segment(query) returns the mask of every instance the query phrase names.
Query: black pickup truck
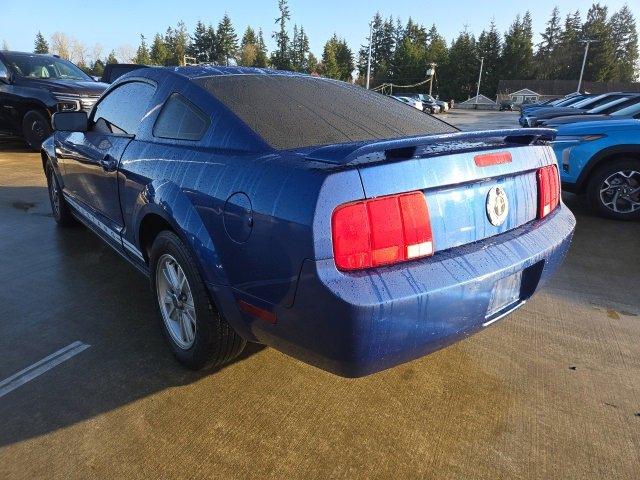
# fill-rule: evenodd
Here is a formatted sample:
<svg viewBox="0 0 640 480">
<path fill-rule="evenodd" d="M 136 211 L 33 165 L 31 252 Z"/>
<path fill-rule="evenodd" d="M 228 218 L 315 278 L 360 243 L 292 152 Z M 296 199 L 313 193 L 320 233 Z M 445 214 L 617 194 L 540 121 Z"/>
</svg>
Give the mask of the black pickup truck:
<svg viewBox="0 0 640 480">
<path fill-rule="evenodd" d="M 0 136 L 22 136 L 32 150 L 39 150 L 41 144 L 51 133 L 51 116 L 58 111 L 84 111 L 89 112 L 108 85 L 95 81 L 72 63 L 57 56 L 17 52 L 0 51 Z"/>
</svg>

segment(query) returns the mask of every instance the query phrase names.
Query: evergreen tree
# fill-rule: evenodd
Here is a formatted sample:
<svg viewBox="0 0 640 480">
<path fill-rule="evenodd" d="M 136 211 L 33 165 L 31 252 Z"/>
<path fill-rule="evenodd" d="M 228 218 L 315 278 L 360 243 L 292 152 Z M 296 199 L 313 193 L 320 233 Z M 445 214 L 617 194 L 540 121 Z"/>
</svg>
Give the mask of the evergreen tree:
<svg viewBox="0 0 640 480">
<path fill-rule="evenodd" d="M 308 72 L 308 66 L 309 40 L 302 26 L 298 29 L 297 25 L 294 25 L 293 40 L 292 38 L 290 55 L 293 71 Z"/>
<path fill-rule="evenodd" d="M 101 59 L 97 58 L 94 62 L 91 68 L 92 74 L 99 77 L 103 75 L 104 69 L 104 63 Z"/>
<path fill-rule="evenodd" d="M 151 48 L 150 55 L 151 64 L 156 65 L 166 65 L 168 60 L 169 56 L 165 41 L 161 34 L 156 34 Z"/>
<path fill-rule="evenodd" d="M 501 63 L 503 68 L 502 77 L 506 79 L 527 79 L 532 77 L 533 69 L 533 37 L 531 17 L 528 11 L 522 19 L 518 15 L 508 31 L 505 35 Z"/>
<path fill-rule="evenodd" d="M 229 65 L 235 60 L 238 49 L 238 43 L 236 34 L 230 18 L 226 13 L 220 22 L 219 22 L 216 33 L 217 55 L 218 61 L 225 65 Z"/>
<path fill-rule="evenodd" d="M 561 37 L 558 57 L 560 66 L 559 79 L 577 79 L 579 75 L 581 66 L 583 47 L 580 42 L 582 35 L 582 22 L 579 10 L 571 14 L 567 15 Z"/>
<path fill-rule="evenodd" d="M 638 51 L 638 36 L 635 19 L 626 4 L 611 17 L 611 27 L 612 39 L 615 49 L 615 70 L 614 79 L 624 82 L 631 82 L 635 81 L 637 77 Z"/>
<path fill-rule="evenodd" d="M 268 54 L 262 31 L 263 30 L 259 29 L 258 33 L 257 44 L 256 42 L 257 50 L 255 64 L 256 67 L 265 68 L 268 66 Z"/>
<path fill-rule="evenodd" d="M 189 48 L 189 36 L 185 25 L 182 21 L 177 24 L 175 29 L 169 27 L 165 35 L 165 44 L 167 51 L 167 58 L 165 64 L 170 65 L 184 65 L 184 58 Z"/>
<path fill-rule="evenodd" d="M 292 67 L 290 56 L 290 52 L 289 37 L 286 28 L 286 23 L 290 18 L 290 13 L 287 0 L 279 0 L 278 7 L 279 5 L 280 16 L 275 21 L 275 23 L 279 23 L 280 27 L 279 31 L 273 33 L 273 37 L 276 41 L 277 49 L 272 55 L 271 62 L 274 68 L 284 70 L 290 70 Z"/>
<path fill-rule="evenodd" d="M 547 23 L 545 30 L 541 35 L 542 39 L 535 56 L 535 66 L 536 78 L 543 79 L 556 79 L 561 75 L 562 67 L 562 57 L 560 49 L 562 37 L 562 27 L 559 8 L 556 6 L 552 12 L 551 17 Z"/>
<path fill-rule="evenodd" d="M 371 85 L 372 87 L 391 80 L 391 72 L 395 50 L 396 42 L 396 26 L 392 17 L 385 21 L 379 13 L 376 13 L 372 21 L 371 58 Z M 361 76 L 365 78 L 367 66 L 369 45 L 361 46 L 358 59 L 358 68 Z"/>
<path fill-rule="evenodd" d="M 442 78 L 448 79 L 440 85 L 440 93 L 446 98 L 452 98 L 456 100 L 466 100 L 475 94 L 477 79 L 480 65 L 475 38 L 468 31 L 463 31 L 459 35 L 453 42 L 449 51 L 449 60 L 445 66 L 440 69 Z"/>
<path fill-rule="evenodd" d="M 403 85 L 417 83 L 426 79 L 426 63 L 425 59 L 426 51 L 427 35 L 425 29 L 421 26 L 415 23 L 410 17 L 407 24 L 403 30 L 403 36 L 399 43 L 396 45 L 393 62 L 393 83 Z"/>
<path fill-rule="evenodd" d="M 616 70 L 615 59 L 615 50 L 612 38 L 612 29 L 607 17 L 608 10 L 606 6 L 602 6 L 598 3 L 594 3 L 587 13 L 587 17 L 582 29 L 582 38 L 596 41 L 590 45 L 584 76 L 585 80 L 605 82 L 614 76 Z"/>
<path fill-rule="evenodd" d="M 353 54 L 346 43 L 345 39 L 339 39 L 335 33 L 327 42 L 324 47 L 322 61 L 322 75 L 326 77 L 337 79 L 345 81 L 349 81 L 354 67 Z"/>
<path fill-rule="evenodd" d="M 134 58 L 134 62 L 138 64 L 147 65 L 151 64 L 151 59 L 144 35 L 140 34 L 141 40 L 140 45 L 137 50 L 136 56 Z"/>
<path fill-rule="evenodd" d="M 500 71 L 501 40 L 494 21 L 492 20 L 488 31 L 483 31 L 480 36 L 477 44 L 478 56 L 484 57 L 483 72 L 480 92 L 490 98 L 494 98 L 496 96 L 501 72 Z"/>
<path fill-rule="evenodd" d="M 255 66 L 257 55 L 257 38 L 254 30 L 248 25 L 243 36 L 240 45 L 240 50 L 238 62 L 238 65 L 250 67 Z"/>
<path fill-rule="evenodd" d="M 188 49 L 189 55 L 195 58 L 199 63 L 204 62 L 214 62 L 216 59 L 216 43 L 215 32 L 211 24 L 207 27 L 203 22 L 198 21 L 192 37 L 192 41 Z"/>
<path fill-rule="evenodd" d="M 118 62 L 118 61 L 115 55 L 115 52 L 112 50 L 108 55 L 106 63 L 109 64 L 117 64 Z"/>
<path fill-rule="evenodd" d="M 311 74 L 318 74 L 319 68 L 319 64 L 318 60 L 312 52 L 309 52 L 307 60 L 308 68 L 308 72 Z"/>
<path fill-rule="evenodd" d="M 34 44 L 34 53 L 41 54 L 48 54 L 49 52 L 49 45 L 40 31 L 37 32 Z"/>
</svg>

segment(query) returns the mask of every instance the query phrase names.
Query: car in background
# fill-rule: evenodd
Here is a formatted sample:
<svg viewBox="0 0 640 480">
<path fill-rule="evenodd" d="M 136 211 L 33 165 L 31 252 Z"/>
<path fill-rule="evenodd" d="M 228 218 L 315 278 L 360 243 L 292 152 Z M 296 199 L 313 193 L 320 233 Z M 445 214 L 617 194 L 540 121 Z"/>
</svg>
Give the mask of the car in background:
<svg viewBox="0 0 640 480">
<path fill-rule="evenodd" d="M 143 68 L 147 68 L 147 65 L 135 64 L 123 64 L 119 63 L 113 64 L 108 63 L 110 64 L 105 65 L 100 81 L 107 84 L 111 84 L 117 79 L 125 74 L 138 69 Z"/>
<path fill-rule="evenodd" d="M 515 111 L 516 109 L 516 105 L 514 101 L 510 100 L 500 102 L 499 111 Z"/>
<path fill-rule="evenodd" d="M 572 94 L 565 97 L 536 103 L 532 104 L 524 104 L 520 105 L 521 114 L 534 111 L 542 108 L 546 108 L 556 106 L 569 106 L 580 101 L 589 97 L 589 94 L 579 94 L 575 93 L 577 94 Z"/>
<path fill-rule="evenodd" d="M 640 219 L 640 120 L 631 119 L 612 121 L 590 121 L 559 125 L 553 147 L 561 168 L 561 182 L 564 190 L 578 194 L 585 194 L 593 210 L 602 216 L 620 220 Z"/>
<path fill-rule="evenodd" d="M 548 143 L 556 133 L 551 129 L 465 132 L 385 96 L 348 83 L 289 72 L 251 68 L 197 67 L 139 69 L 120 78 L 105 92 L 88 117 L 85 112 L 55 113 L 53 120 L 56 131 L 43 145 L 42 156 L 54 220 L 63 227 L 80 221 L 149 278 L 162 329 L 175 358 L 192 369 L 224 364 L 239 354 L 247 341 L 267 344 L 301 360 L 346 377 L 366 375 L 425 355 L 490 326 L 524 304 L 555 273 L 568 251 L 576 220 L 561 200 L 556 159 Z"/>
<path fill-rule="evenodd" d="M 639 101 L 630 105 L 626 106 L 608 114 L 587 114 L 563 117 L 556 117 L 547 121 L 543 122 L 543 126 L 551 128 L 555 128 L 561 125 L 572 123 L 590 122 L 594 121 L 611 120 L 640 119 L 640 99 Z"/>
<path fill-rule="evenodd" d="M 55 112 L 82 111 L 89 112 L 108 85 L 96 82 L 73 63 L 56 56 L 9 51 L 0 51 L 0 134 L 23 137 L 31 149 L 39 150 L 42 143 L 51 133 L 51 117 Z"/>
<path fill-rule="evenodd" d="M 421 111 L 424 111 L 424 107 L 422 101 L 421 101 L 416 98 L 409 97 L 403 96 L 391 96 L 391 98 L 406 104 Z"/>
<path fill-rule="evenodd" d="M 566 112 L 559 117 L 553 116 L 546 119 L 538 119 L 535 126 L 543 127 L 556 118 L 562 118 L 567 119 L 571 117 L 582 116 L 587 116 L 608 115 L 620 109 L 637 104 L 640 100 L 640 94 L 631 94 L 615 99 L 591 109 L 582 112 L 583 109 L 575 109 L 571 112 Z"/>
<path fill-rule="evenodd" d="M 436 113 L 445 112 L 449 110 L 449 103 L 439 100 L 428 94 L 419 93 L 410 95 L 412 98 L 416 98 L 422 101 L 425 113 L 438 114 Z"/>
<path fill-rule="evenodd" d="M 627 94 L 619 92 L 598 95 L 589 97 L 568 106 L 543 108 L 532 112 L 528 112 L 522 115 L 519 121 L 521 126 L 526 127 L 537 127 L 541 121 L 560 116 L 582 114 L 592 112 L 597 108 L 611 103 L 616 100 L 624 98 Z"/>
</svg>

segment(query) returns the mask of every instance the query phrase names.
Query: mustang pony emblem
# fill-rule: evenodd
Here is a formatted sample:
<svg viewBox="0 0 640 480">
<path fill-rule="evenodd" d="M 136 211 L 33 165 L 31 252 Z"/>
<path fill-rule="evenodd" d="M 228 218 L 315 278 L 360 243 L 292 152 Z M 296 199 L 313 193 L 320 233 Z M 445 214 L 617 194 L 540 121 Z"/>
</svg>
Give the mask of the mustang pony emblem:
<svg viewBox="0 0 640 480">
<path fill-rule="evenodd" d="M 498 186 L 497 186 L 490 189 L 487 195 L 486 208 L 488 218 L 491 224 L 495 226 L 499 226 L 503 224 L 508 214 L 509 207 L 508 198 L 504 189 Z"/>
</svg>

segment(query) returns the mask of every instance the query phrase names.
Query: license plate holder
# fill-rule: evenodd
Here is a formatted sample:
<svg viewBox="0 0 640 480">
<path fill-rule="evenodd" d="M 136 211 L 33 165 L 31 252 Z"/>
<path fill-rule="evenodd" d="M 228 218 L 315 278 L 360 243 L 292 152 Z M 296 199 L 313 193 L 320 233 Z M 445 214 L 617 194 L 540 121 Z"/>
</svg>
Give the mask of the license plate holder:
<svg viewBox="0 0 640 480">
<path fill-rule="evenodd" d="M 519 302 L 521 298 L 522 280 L 523 271 L 519 271 L 515 273 L 502 278 L 495 282 L 491 295 L 485 318 L 489 318 L 499 313 L 509 306 Z"/>
</svg>

